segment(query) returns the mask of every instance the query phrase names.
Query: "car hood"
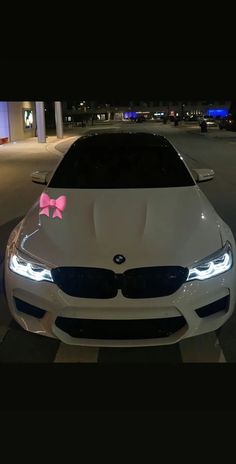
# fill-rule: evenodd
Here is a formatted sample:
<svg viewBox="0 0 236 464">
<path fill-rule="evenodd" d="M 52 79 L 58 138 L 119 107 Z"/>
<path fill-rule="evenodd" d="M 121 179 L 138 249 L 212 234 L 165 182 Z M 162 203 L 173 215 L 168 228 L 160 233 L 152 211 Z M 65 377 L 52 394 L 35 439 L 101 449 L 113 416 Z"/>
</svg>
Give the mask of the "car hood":
<svg viewBox="0 0 236 464">
<path fill-rule="evenodd" d="M 114 255 L 121 254 L 125 256 L 126 260 L 122 266 L 122 270 L 141 266 L 176 265 L 189 266 L 194 262 L 207 256 L 214 252 L 222 246 L 221 235 L 216 221 L 218 216 L 209 202 L 198 186 L 187 187 L 144 189 L 90 189 L 46 189 L 45 191 L 51 198 L 55 199 L 62 195 L 66 196 L 67 203 L 61 219 L 52 217 L 54 209 L 50 207 L 50 217 L 39 215 L 39 200 L 29 211 L 23 222 L 18 244 L 18 248 L 35 258 L 52 266 L 85 266 L 109 268 L 117 271 L 118 266 L 113 261 Z"/>
</svg>

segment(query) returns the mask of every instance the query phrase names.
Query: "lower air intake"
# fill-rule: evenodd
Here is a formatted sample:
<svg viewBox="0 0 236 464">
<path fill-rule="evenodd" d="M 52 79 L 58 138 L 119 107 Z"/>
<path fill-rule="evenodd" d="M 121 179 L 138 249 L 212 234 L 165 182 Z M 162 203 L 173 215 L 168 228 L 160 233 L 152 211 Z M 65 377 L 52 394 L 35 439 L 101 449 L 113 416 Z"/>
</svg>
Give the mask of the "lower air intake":
<svg viewBox="0 0 236 464">
<path fill-rule="evenodd" d="M 184 317 L 180 316 L 174 317 L 160 319 L 138 320 L 98 320 L 78 319 L 62 317 L 57 317 L 55 323 L 57 327 L 68 334 L 72 337 L 77 338 L 116 340 L 124 340 L 164 338 L 170 336 L 185 326 L 186 322 Z"/>
</svg>

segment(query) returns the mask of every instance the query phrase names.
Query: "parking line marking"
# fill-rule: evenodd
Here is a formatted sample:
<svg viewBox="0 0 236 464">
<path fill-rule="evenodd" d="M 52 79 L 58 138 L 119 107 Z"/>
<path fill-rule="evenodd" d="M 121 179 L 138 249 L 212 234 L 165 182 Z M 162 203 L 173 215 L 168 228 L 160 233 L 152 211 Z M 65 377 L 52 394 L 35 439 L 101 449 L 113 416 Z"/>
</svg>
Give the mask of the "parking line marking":
<svg viewBox="0 0 236 464">
<path fill-rule="evenodd" d="M 185 339 L 180 342 L 180 348 L 183 362 L 198 363 L 205 363 L 209 362 L 213 363 L 226 362 L 218 339 L 214 331 L 206 334 L 197 336 L 190 338 Z"/>
<path fill-rule="evenodd" d="M 97 363 L 98 358 L 98 354 L 99 348 L 95 347 L 87 347 L 75 345 L 68 345 L 61 343 L 57 352 L 54 362 L 63 363 Z"/>
</svg>

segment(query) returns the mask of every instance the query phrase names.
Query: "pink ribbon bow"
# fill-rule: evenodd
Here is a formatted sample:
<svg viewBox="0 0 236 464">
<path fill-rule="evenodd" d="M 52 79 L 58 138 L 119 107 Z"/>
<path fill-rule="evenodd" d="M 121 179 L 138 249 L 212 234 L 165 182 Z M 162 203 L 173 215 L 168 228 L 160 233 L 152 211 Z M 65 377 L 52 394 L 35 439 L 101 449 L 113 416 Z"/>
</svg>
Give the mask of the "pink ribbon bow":
<svg viewBox="0 0 236 464">
<path fill-rule="evenodd" d="M 52 218 L 58 217 L 62 220 L 62 216 L 61 212 L 65 209 L 66 205 L 66 196 L 64 195 L 61 196 L 56 199 L 51 199 L 46 193 L 42 193 L 40 197 L 40 208 L 42 208 L 42 210 L 38 213 L 41 215 L 43 214 L 49 217 L 49 207 L 55 208 L 53 214 Z"/>
</svg>

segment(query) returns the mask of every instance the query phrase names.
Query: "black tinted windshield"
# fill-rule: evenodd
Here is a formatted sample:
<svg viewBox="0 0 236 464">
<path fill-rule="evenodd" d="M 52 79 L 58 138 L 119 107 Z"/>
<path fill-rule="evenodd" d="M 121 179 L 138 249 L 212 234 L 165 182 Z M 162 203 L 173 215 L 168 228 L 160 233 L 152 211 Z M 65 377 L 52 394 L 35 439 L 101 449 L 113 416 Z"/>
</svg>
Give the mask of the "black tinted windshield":
<svg viewBox="0 0 236 464">
<path fill-rule="evenodd" d="M 106 189 L 119 188 L 144 188 L 177 187 L 195 185 L 184 164 L 175 150 L 172 146 L 165 138 L 149 134 L 138 133 L 118 134 L 111 134 L 93 135 L 76 141 L 71 147 L 63 159 L 50 182 L 49 187 L 56 188 Z"/>
</svg>

